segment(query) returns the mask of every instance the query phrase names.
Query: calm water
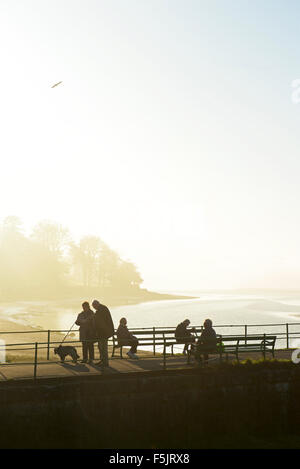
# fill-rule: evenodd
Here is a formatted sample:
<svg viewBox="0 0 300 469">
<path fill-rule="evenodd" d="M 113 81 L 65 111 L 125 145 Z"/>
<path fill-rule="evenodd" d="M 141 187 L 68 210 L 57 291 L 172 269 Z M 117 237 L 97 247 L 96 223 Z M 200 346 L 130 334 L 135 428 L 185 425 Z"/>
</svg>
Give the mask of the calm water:
<svg viewBox="0 0 300 469">
<path fill-rule="evenodd" d="M 186 318 L 190 319 L 192 325 L 201 325 L 206 318 L 211 318 L 215 326 L 223 326 L 228 325 L 232 327 L 216 327 L 217 332 L 223 334 L 244 333 L 244 324 L 249 325 L 247 333 L 276 333 L 278 337 L 278 346 L 285 346 L 286 338 L 279 340 L 280 334 L 286 331 L 285 323 L 295 323 L 288 328 L 291 333 L 299 331 L 290 341 L 290 345 L 300 346 L 300 293 L 289 293 L 245 294 L 198 292 L 199 297 L 195 299 L 181 300 L 172 300 L 142 303 L 137 305 L 129 305 L 110 308 L 115 326 L 117 326 L 121 317 L 127 318 L 129 328 L 140 328 L 158 326 L 173 327 Z M 70 311 L 53 316 L 51 322 L 55 320 L 55 327 L 68 329 L 73 322 L 77 311 Z M 50 324 L 45 322 L 42 326 L 48 328 Z M 269 326 L 262 327 L 262 323 Z M 270 324 L 278 324 L 271 327 Z M 197 292 L 193 292 L 194 296 Z"/>
<path fill-rule="evenodd" d="M 295 293 L 291 292 L 254 293 L 248 294 L 216 292 L 189 292 L 190 295 L 199 295 L 199 299 L 173 300 L 150 302 L 134 305 L 129 305 L 110 308 L 115 326 L 117 326 L 121 317 L 127 318 L 129 328 L 134 328 L 160 326 L 173 327 L 186 318 L 190 319 L 192 325 L 201 325 L 206 318 L 211 318 L 215 326 L 231 325 L 231 328 L 223 327 L 216 328 L 217 332 L 224 334 L 237 333 L 243 333 L 245 324 L 249 325 L 247 333 L 276 333 L 285 332 L 287 323 L 294 323 L 290 327 L 290 332 L 299 331 L 298 338 L 291 339 L 290 345 L 300 346 L 300 292 Z M 41 314 L 31 314 L 28 310 L 18 311 L 11 307 L 9 311 L 12 317 L 21 324 L 20 320 L 33 326 L 37 326 L 47 329 L 69 329 L 75 320 L 80 309 L 80 303 L 77 307 L 69 307 L 51 308 L 45 309 L 41 304 Z M 285 345 L 286 339 L 277 342 L 280 346 Z M 265 327 L 257 326 L 263 324 L 269 324 Z M 271 327 L 270 324 L 279 324 Z M 8 312 L 6 308 L 6 317 Z"/>
<path fill-rule="evenodd" d="M 286 331 L 286 323 L 295 323 L 289 327 L 289 332 L 295 333 L 299 331 L 290 341 L 290 345 L 300 346 L 300 295 L 275 294 L 261 295 L 253 294 L 249 295 L 216 293 L 199 293 L 199 298 L 191 300 L 179 300 L 152 302 L 129 306 L 112 308 L 112 313 L 115 325 L 123 315 L 127 318 L 129 327 L 133 327 L 175 326 L 185 318 L 190 319 L 192 325 L 201 325 L 206 318 L 211 318 L 215 326 L 231 326 L 229 327 L 216 327 L 216 331 L 223 334 L 244 333 L 244 326 L 248 324 L 248 333 L 276 333 L 278 337 L 278 346 L 286 345 L 286 338 L 279 340 L 280 334 Z M 262 327 L 262 323 L 269 326 Z M 269 324 L 278 324 L 273 326 Z"/>
</svg>

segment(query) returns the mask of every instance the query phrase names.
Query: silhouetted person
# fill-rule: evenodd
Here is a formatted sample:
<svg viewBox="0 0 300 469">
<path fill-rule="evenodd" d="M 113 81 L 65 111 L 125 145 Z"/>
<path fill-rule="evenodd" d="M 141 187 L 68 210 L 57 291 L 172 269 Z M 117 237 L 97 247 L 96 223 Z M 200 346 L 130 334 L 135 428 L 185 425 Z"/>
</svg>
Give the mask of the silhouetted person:
<svg viewBox="0 0 300 469">
<path fill-rule="evenodd" d="M 179 343 L 184 343 L 185 345 L 183 351 L 184 354 L 187 353 L 189 345 L 195 342 L 195 338 L 193 334 L 190 333 L 192 332 L 186 328 L 189 326 L 190 322 L 188 319 L 186 319 L 176 327 L 175 334 L 176 341 Z"/>
<path fill-rule="evenodd" d="M 198 340 L 196 348 L 196 356 L 200 361 L 203 354 L 204 360 L 208 360 L 209 356 L 208 353 L 215 353 L 217 345 L 217 336 L 215 331 L 212 326 L 212 322 L 209 318 L 204 321 L 204 328 L 199 339 Z"/>
<path fill-rule="evenodd" d="M 138 356 L 136 354 L 138 343 L 138 339 L 128 330 L 127 326 L 127 322 L 126 318 L 121 318 L 120 321 L 119 326 L 117 330 L 118 345 L 123 346 L 130 346 L 131 348 L 127 353 L 127 355 L 131 358 L 138 359 Z"/>
<path fill-rule="evenodd" d="M 95 316 L 94 312 L 90 308 L 89 302 L 82 303 L 83 311 L 79 313 L 75 324 L 79 326 L 79 339 L 82 343 L 83 357 L 82 363 L 86 363 L 87 361 L 92 362 L 94 359 L 94 341 L 96 336 L 95 321 Z"/>
<path fill-rule="evenodd" d="M 109 310 L 106 306 L 101 304 L 98 300 L 94 300 L 92 304 L 96 311 L 95 314 L 95 318 L 96 332 L 98 340 L 98 344 L 100 356 L 100 360 L 97 364 L 105 367 L 109 367 L 108 358 L 108 339 L 114 335 L 114 327 L 111 315 Z"/>
</svg>

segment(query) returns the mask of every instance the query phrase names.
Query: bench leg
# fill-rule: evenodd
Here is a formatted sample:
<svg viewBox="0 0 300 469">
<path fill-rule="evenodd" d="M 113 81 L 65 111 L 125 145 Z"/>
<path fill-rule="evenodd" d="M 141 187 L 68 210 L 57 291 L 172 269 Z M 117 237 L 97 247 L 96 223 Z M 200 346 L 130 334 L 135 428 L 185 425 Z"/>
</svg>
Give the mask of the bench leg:
<svg viewBox="0 0 300 469">
<path fill-rule="evenodd" d="M 163 369 L 166 370 L 166 347 L 164 347 L 163 350 Z"/>
</svg>

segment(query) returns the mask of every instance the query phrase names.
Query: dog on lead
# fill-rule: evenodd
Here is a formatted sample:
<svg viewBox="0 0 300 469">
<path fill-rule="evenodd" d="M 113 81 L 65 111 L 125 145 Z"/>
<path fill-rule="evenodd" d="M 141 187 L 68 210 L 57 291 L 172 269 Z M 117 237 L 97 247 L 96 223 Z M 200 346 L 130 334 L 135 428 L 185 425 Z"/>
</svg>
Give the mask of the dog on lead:
<svg viewBox="0 0 300 469">
<path fill-rule="evenodd" d="M 60 356 L 61 362 L 64 362 L 66 357 L 66 356 L 70 356 L 75 364 L 80 357 L 77 353 L 75 347 L 71 346 L 64 346 L 60 345 L 59 347 L 55 348 L 54 349 L 54 353 Z"/>
</svg>

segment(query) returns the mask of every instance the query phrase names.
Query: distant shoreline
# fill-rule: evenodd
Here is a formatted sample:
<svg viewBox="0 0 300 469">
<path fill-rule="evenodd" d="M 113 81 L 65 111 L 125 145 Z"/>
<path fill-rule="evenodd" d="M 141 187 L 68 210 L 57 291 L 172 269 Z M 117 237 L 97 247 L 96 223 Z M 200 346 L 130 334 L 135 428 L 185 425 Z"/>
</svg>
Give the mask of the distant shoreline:
<svg viewBox="0 0 300 469">
<path fill-rule="evenodd" d="M 109 297 L 103 297 L 103 301 L 110 304 L 112 306 L 121 306 L 131 304 L 138 304 L 150 301 L 171 300 L 182 300 L 195 299 L 199 298 L 195 296 L 182 295 L 168 294 L 153 292 L 148 290 L 141 295 L 134 296 L 114 297 L 115 298 Z"/>
<path fill-rule="evenodd" d="M 31 295 L 15 298 L 6 298 L 0 299 L 0 307 L 6 304 L 35 303 L 45 303 L 47 302 L 52 303 L 75 302 L 80 304 L 84 301 L 92 301 L 92 299 L 98 299 L 102 303 L 107 303 L 107 306 L 120 306 L 128 304 L 137 304 L 150 301 L 168 300 L 191 299 L 199 298 L 198 296 L 170 294 L 154 292 L 144 289 L 134 292 L 128 294 L 118 295 L 113 294 L 107 291 L 103 291 L 95 289 L 90 290 L 74 291 L 74 293 L 70 292 L 67 294 L 63 294 L 59 293 L 56 295 L 53 294 L 49 296 L 31 296 Z"/>
<path fill-rule="evenodd" d="M 48 315 L 54 315 L 67 313 L 70 311 L 80 311 L 82 302 L 87 301 L 91 302 L 94 298 L 111 308 L 132 305 L 136 305 L 148 302 L 171 300 L 183 300 L 196 299 L 196 297 L 181 295 L 175 295 L 153 292 L 146 290 L 142 290 L 136 294 L 120 296 L 110 295 L 99 292 L 86 292 L 79 295 L 70 296 L 62 298 L 59 295 L 55 298 L 24 299 L 0 301 L 0 331 L 33 330 L 44 330 L 48 327 L 39 326 Z"/>
</svg>

